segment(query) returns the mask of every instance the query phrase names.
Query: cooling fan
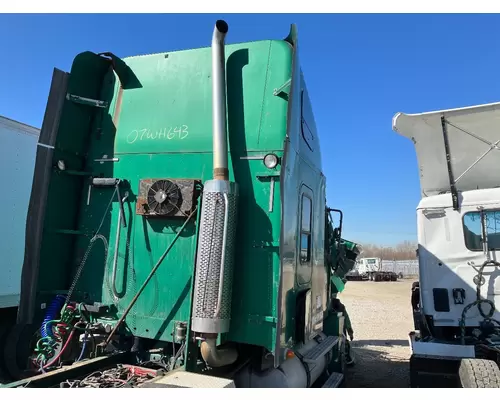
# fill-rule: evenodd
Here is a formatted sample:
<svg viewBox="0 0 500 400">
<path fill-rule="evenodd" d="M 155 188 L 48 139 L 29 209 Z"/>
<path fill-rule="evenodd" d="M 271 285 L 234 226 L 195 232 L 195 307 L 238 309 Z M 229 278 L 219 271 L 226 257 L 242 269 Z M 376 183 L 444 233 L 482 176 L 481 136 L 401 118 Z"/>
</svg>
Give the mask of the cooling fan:
<svg viewBox="0 0 500 400">
<path fill-rule="evenodd" d="M 185 217 L 190 214 L 194 206 L 195 186 L 196 180 L 160 178 L 158 179 L 141 179 L 139 186 L 139 195 L 137 200 L 136 213 L 140 215 L 151 217 Z"/>
<path fill-rule="evenodd" d="M 168 215 L 175 214 L 179 208 L 182 198 L 180 188 L 176 184 L 169 180 L 156 180 L 151 186 L 148 191 L 147 203 L 148 205 L 149 211 L 159 215 Z"/>
</svg>

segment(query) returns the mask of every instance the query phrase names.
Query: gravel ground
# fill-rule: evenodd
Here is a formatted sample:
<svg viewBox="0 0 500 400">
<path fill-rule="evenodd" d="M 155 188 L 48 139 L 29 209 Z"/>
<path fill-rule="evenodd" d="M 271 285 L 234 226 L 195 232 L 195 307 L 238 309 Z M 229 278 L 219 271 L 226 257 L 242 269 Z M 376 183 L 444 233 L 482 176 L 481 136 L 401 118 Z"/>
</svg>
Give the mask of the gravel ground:
<svg viewBox="0 0 500 400">
<path fill-rule="evenodd" d="M 407 338 L 409 333 L 413 328 L 412 316 L 410 303 L 411 279 L 392 282 L 348 281 L 345 290 L 340 297 L 349 314 L 354 332 L 354 340 L 352 344 L 355 358 L 355 365 L 348 368 L 346 379 L 347 387 L 397 388 L 409 387 L 409 363 L 410 351 Z"/>
</svg>

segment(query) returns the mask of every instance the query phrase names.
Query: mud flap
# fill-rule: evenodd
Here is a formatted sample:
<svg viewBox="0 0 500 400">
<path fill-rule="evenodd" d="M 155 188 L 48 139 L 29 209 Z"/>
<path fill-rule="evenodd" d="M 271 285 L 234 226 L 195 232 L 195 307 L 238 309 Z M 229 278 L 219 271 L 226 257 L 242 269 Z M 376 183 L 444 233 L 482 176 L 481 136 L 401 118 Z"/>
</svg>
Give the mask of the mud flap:
<svg viewBox="0 0 500 400">
<path fill-rule="evenodd" d="M 410 358 L 410 386 L 413 388 L 456 388 L 458 385 L 458 372 L 460 364 L 460 359 L 447 358 L 443 357 L 433 357 L 421 356 L 413 354 Z"/>
</svg>

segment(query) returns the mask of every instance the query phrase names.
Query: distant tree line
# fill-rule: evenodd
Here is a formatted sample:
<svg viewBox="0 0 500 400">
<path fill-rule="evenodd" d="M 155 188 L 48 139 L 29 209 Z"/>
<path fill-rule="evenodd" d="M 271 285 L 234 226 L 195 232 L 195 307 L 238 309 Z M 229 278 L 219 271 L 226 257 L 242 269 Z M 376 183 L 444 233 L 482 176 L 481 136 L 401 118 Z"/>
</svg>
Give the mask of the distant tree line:
<svg viewBox="0 0 500 400">
<path fill-rule="evenodd" d="M 378 257 L 384 260 L 412 260 L 417 258 L 416 255 L 417 243 L 409 241 L 404 241 L 394 246 L 382 246 L 366 243 L 365 244 L 361 243 L 361 251 L 360 258 L 374 257 Z"/>
</svg>

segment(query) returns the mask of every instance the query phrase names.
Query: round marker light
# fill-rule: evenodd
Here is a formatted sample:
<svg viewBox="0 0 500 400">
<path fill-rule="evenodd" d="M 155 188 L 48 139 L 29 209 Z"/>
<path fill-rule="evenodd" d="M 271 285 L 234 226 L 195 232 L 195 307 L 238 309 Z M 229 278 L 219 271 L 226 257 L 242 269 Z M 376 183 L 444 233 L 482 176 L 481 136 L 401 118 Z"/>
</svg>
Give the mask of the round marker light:
<svg viewBox="0 0 500 400">
<path fill-rule="evenodd" d="M 295 357 L 295 353 L 292 350 L 288 349 L 287 351 L 286 349 L 285 357 L 287 360 Z"/>
<path fill-rule="evenodd" d="M 267 154 L 264 158 L 264 163 L 267 168 L 271 169 L 275 168 L 278 164 L 278 158 L 276 155 L 272 154 Z"/>
<path fill-rule="evenodd" d="M 62 171 L 64 171 L 66 167 L 65 164 L 66 163 L 62 160 L 58 160 L 57 164 L 58 168 Z"/>
</svg>

